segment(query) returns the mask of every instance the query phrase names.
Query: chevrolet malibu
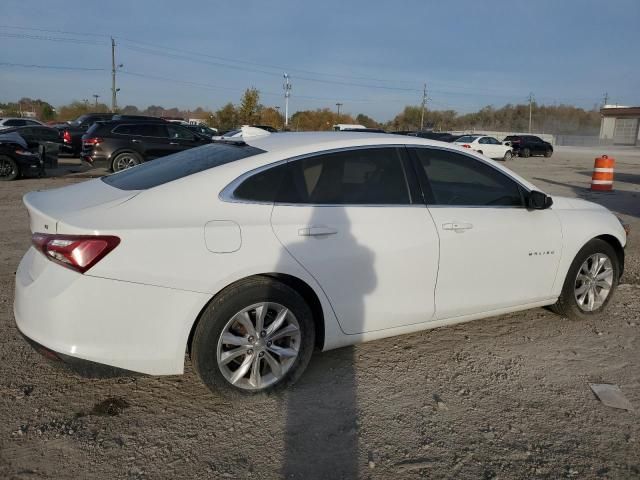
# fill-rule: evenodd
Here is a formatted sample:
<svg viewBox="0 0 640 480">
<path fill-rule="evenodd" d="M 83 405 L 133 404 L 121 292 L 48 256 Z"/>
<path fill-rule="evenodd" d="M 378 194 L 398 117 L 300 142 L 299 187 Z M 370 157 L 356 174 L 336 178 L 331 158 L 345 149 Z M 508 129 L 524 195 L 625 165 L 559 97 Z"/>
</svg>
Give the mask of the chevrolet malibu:
<svg viewBox="0 0 640 480">
<path fill-rule="evenodd" d="M 187 351 L 201 380 L 213 391 L 232 396 L 270 393 L 291 385 L 302 374 L 314 350 L 327 350 L 357 343 L 548 305 L 562 316 L 583 321 L 603 311 L 611 299 L 623 269 L 626 234 L 619 220 L 608 209 L 583 200 L 549 196 L 501 165 L 468 149 L 421 138 L 368 133 L 261 133 L 250 136 L 248 131 L 243 137 L 181 152 L 116 174 L 59 189 L 28 193 L 23 200 L 29 212 L 32 243 L 17 270 L 14 312 L 18 328 L 39 352 L 89 374 L 116 374 L 126 371 L 155 375 L 182 374 Z"/>
</svg>

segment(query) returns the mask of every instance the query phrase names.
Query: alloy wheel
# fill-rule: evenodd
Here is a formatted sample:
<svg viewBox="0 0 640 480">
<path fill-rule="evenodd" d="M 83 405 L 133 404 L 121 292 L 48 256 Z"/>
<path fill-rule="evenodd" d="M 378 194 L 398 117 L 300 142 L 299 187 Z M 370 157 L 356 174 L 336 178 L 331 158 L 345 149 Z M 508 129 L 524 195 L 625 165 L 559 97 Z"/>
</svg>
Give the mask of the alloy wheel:
<svg viewBox="0 0 640 480">
<path fill-rule="evenodd" d="M 0 177 L 9 177 L 15 174 L 14 168 L 13 164 L 9 160 L 4 158 L 0 158 Z"/>
<path fill-rule="evenodd" d="M 577 304 L 580 309 L 586 312 L 591 312 L 601 307 L 608 297 L 613 286 L 614 276 L 614 270 L 611 260 L 607 255 L 600 253 L 596 253 L 591 255 L 584 261 L 579 270 L 575 282 L 574 293 Z"/>
<path fill-rule="evenodd" d="M 217 365 L 227 381 L 238 388 L 255 391 L 262 390 L 279 381 L 290 370 L 298 356 L 301 342 L 301 333 L 298 321 L 292 312 L 284 306 L 276 303 L 266 302 L 246 307 L 231 318 L 224 327 L 220 336 L 217 347 Z"/>
<path fill-rule="evenodd" d="M 135 166 L 139 163 L 137 159 L 130 155 L 125 154 L 118 157 L 115 163 L 114 171 L 119 171 L 127 169 Z"/>
</svg>

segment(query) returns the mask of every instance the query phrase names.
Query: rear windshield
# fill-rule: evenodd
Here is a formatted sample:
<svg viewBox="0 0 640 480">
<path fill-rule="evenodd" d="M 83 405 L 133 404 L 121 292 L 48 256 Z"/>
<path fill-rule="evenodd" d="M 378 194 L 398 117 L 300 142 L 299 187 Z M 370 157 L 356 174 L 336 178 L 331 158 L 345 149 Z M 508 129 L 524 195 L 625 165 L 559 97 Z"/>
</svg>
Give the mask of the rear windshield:
<svg viewBox="0 0 640 480">
<path fill-rule="evenodd" d="M 151 188 L 221 165 L 262 153 L 265 151 L 248 145 L 233 145 L 217 143 L 194 148 L 154 160 L 109 176 L 102 177 L 102 181 L 121 190 L 143 190 Z"/>
<path fill-rule="evenodd" d="M 468 143 L 472 143 L 475 139 L 479 138 L 479 136 L 475 136 L 470 135 L 466 136 L 463 136 L 457 139 L 456 142 Z"/>
</svg>

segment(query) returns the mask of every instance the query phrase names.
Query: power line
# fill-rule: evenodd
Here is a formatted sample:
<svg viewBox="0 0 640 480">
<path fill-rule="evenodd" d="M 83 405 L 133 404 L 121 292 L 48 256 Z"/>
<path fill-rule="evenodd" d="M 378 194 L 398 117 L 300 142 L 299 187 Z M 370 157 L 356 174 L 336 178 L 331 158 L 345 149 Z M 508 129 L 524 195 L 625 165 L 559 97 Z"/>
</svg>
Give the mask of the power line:
<svg viewBox="0 0 640 480">
<path fill-rule="evenodd" d="M 18 67 L 27 68 L 45 69 L 60 70 L 83 71 L 106 71 L 106 69 L 104 68 L 74 67 L 68 66 L 41 65 L 33 64 L 11 63 L 9 62 L 0 62 L 0 66 Z"/>
</svg>

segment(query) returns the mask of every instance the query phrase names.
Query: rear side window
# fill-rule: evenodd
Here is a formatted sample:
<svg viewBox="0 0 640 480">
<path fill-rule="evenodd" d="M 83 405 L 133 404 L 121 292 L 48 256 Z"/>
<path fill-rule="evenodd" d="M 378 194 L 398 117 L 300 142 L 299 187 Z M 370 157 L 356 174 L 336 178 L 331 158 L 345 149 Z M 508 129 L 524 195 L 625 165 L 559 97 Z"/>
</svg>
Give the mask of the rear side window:
<svg viewBox="0 0 640 480">
<path fill-rule="evenodd" d="M 416 152 L 420 166 L 425 172 L 435 205 L 452 206 L 524 206 L 520 185 L 503 173 L 479 160 L 455 152 L 435 149 L 417 148 Z"/>
<path fill-rule="evenodd" d="M 301 204 L 348 205 L 409 204 L 410 199 L 407 181 L 398 149 L 394 148 L 380 148 L 358 149 L 320 155 L 292 161 L 280 168 L 281 172 L 273 172 L 272 180 L 280 183 L 276 201 L 280 203 Z"/>
<path fill-rule="evenodd" d="M 102 181 L 109 185 L 124 190 L 142 190 L 151 188 L 221 165 L 265 152 L 260 149 L 246 145 L 209 144 L 204 146 L 183 151 L 175 154 L 160 158 L 106 177 L 102 177 Z"/>
</svg>

